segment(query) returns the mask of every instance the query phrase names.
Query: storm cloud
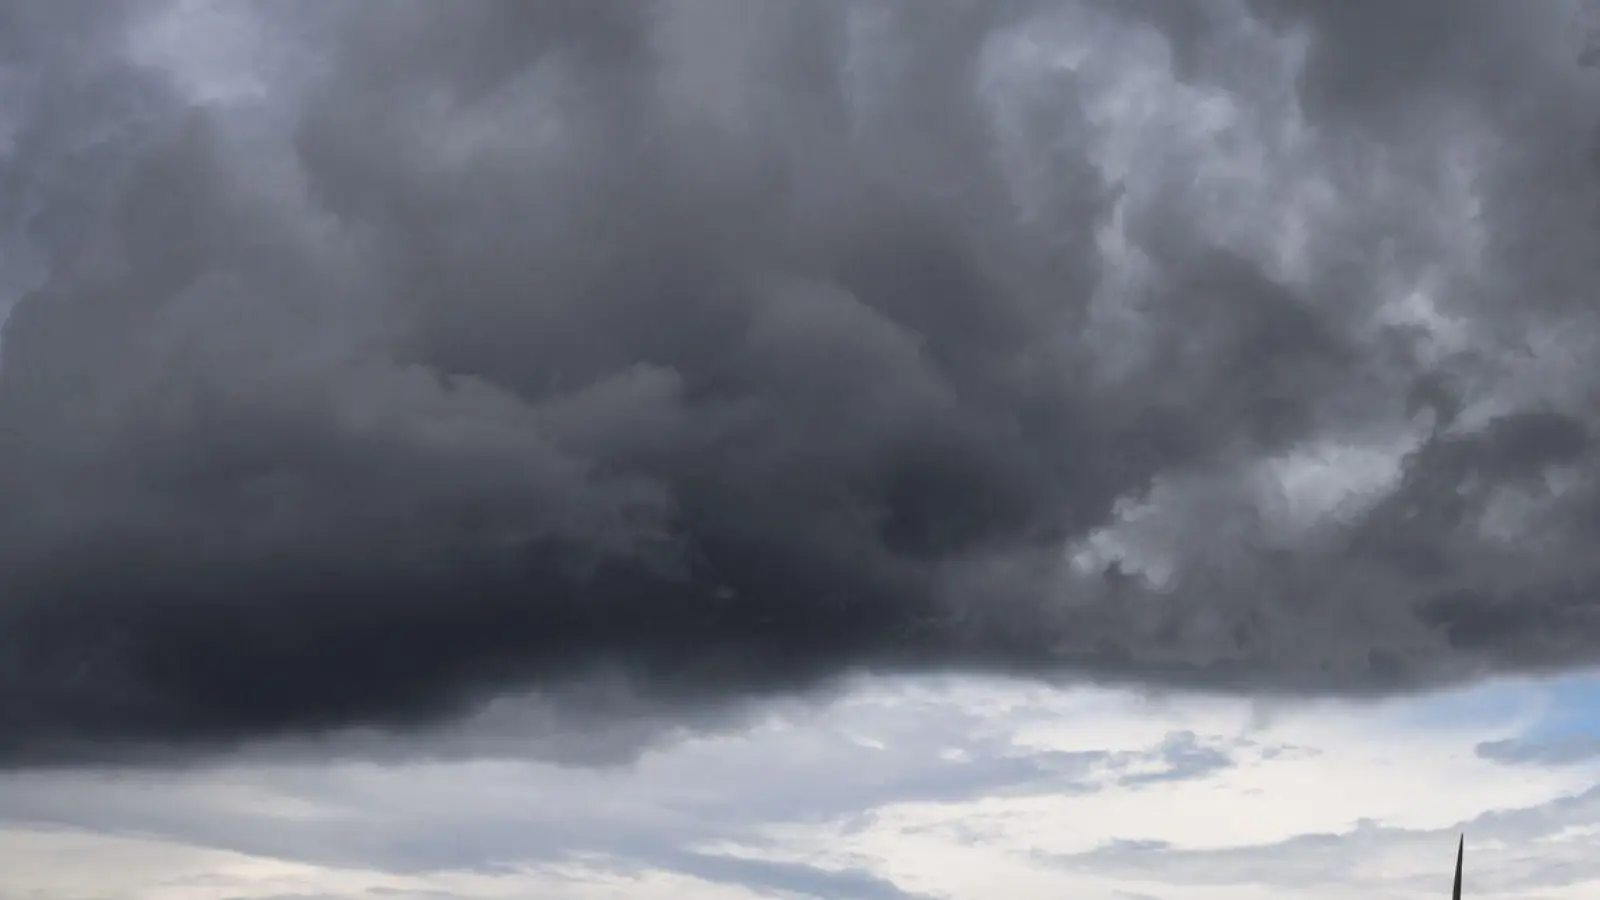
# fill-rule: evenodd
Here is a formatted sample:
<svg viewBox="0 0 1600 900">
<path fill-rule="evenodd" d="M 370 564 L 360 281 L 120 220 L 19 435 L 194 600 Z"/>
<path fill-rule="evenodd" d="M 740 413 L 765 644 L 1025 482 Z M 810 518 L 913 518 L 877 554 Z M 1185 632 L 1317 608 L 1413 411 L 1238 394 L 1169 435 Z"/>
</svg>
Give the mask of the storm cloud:
<svg viewBox="0 0 1600 900">
<path fill-rule="evenodd" d="M 852 672 L 970 670 L 1244 692 L 1374 694 L 1600 662 L 1600 483 L 1596 460 L 1600 71 L 1583 67 L 1585 10 L 1574 2 L 1075 2 L 391 2 L 127 5 L 117 16 L 79 2 L 0 11 L 6 319 L 0 359 L 0 758 L 21 765 L 445 721 L 501 694 L 535 690 L 589 723 L 636 716 L 672 723 L 752 697 L 813 689 Z"/>
</svg>

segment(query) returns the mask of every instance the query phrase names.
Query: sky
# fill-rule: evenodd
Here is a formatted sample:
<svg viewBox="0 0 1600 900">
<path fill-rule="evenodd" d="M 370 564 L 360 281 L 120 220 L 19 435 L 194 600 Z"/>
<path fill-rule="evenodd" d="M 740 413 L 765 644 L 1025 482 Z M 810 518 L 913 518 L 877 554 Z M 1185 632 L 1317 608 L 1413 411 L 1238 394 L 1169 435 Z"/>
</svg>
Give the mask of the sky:
<svg viewBox="0 0 1600 900">
<path fill-rule="evenodd" d="M 815 0 L 512 0 L 0 2 L 0 900 L 425 897 L 1306 898 L 1440 896 L 1463 829 L 1474 896 L 1567 897 L 1592 890 L 1600 737 L 1600 453 L 1600 304 L 1600 9 L 1585 0 Z"/>
<path fill-rule="evenodd" d="M 922 676 L 858 682 L 832 698 L 772 703 L 738 726 L 666 743 L 630 763 L 591 768 L 530 760 L 513 741 L 404 760 L 348 757 L 333 763 L 306 748 L 263 750 L 182 769 L 21 771 L 0 779 L 0 889 L 7 898 L 416 898 L 940 898 L 1420 898 L 1448 896 L 1457 834 L 1466 833 L 1468 897 L 1580 898 L 1600 887 L 1594 822 L 1600 813 L 1600 717 L 1592 700 L 1596 676 L 1521 682 L 1353 706 L 1344 700 L 1265 705 L 1242 700 L 1048 687 L 1016 680 Z M 457 733 L 492 733 L 483 719 L 457 726 Z"/>
</svg>

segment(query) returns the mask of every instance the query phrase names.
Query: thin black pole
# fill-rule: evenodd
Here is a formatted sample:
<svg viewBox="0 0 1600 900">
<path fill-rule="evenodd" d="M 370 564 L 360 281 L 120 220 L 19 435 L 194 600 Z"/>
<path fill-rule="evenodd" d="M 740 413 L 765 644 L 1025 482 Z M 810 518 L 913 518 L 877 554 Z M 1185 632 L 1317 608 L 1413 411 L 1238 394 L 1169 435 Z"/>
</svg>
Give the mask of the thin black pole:
<svg viewBox="0 0 1600 900">
<path fill-rule="evenodd" d="M 1458 852 L 1455 870 L 1454 883 L 1452 896 L 1453 900 L 1461 900 L 1464 851 L 1464 833 L 1460 838 L 1458 844 Z"/>
</svg>

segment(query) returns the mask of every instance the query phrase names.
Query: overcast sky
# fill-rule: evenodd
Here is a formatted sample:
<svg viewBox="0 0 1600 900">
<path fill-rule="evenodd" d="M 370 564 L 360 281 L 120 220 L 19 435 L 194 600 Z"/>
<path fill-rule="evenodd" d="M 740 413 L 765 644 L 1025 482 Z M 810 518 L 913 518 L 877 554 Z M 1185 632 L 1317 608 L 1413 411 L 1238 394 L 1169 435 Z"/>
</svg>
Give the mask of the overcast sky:
<svg viewBox="0 0 1600 900">
<path fill-rule="evenodd" d="M 1584 0 L 673 0 L 0 2 L 0 898 L 629 897 L 1430 897 L 1446 891 L 1455 834 L 1470 831 L 1469 888 L 1478 896 L 1573 897 L 1596 887 L 1600 709 L 1584 673 L 1600 662 L 1600 303 L 1600 11 Z"/>
</svg>

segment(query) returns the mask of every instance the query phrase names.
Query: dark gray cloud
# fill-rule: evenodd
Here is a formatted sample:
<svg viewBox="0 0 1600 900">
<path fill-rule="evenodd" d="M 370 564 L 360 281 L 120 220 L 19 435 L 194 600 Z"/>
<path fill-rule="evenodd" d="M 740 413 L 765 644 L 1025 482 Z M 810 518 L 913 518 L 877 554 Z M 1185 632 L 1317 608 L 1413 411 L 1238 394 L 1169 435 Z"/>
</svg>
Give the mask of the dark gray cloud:
<svg viewBox="0 0 1600 900">
<path fill-rule="evenodd" d="M 966 668 L 1260 692 L 1375 692 L 1594 661 L 1600 650 L 1592 553 L 1600 506 L 1592 442 L 1595 141 L 1600 99 L 1568 4 L 1247 2 L 1188 13 L 1176 4 L 583 2 L 235 5 L 255 41 L 229 62 L 247 100 L 199 101 L 201 33 L 154 54 L 162 3 L 110 20 L 63 12 L 26 16 L 30 37 L 0 47 L 34 99 L 5 124 L 6 252 L 30 259 L 0 351 L 0 755 L 12 763 L 163 756 L 166 750 L 441 721 L 507 689 L 545 689 L 570 723 L 669 722 L 742 698 L 815 687 L 849 671 Z M 1363 501 L 1289 522 L 1300 496 L 1270 478 L 1273 468 L 1340 447 L 1388 447 L 1399 468 Z M 619 678 L 624 699 L 591 707 L 581 685 Z M 1174 102 L 1143 107 L 1134 83 L 1163 84 Z"/>
</svg>

